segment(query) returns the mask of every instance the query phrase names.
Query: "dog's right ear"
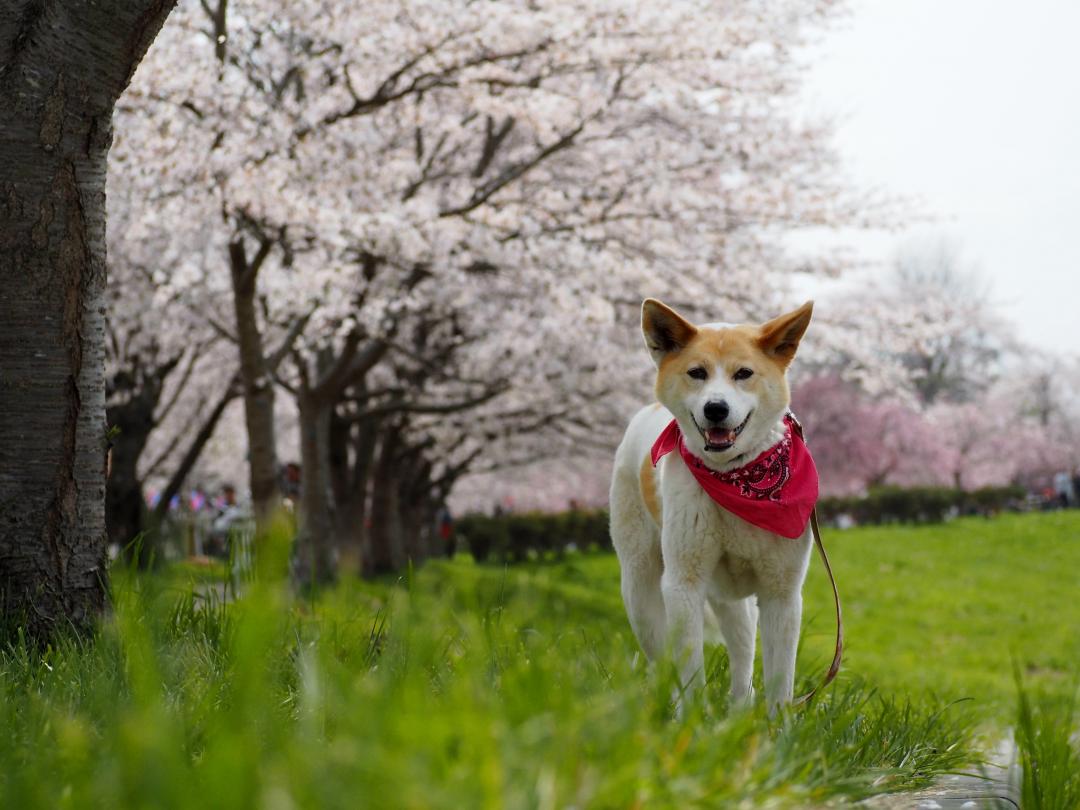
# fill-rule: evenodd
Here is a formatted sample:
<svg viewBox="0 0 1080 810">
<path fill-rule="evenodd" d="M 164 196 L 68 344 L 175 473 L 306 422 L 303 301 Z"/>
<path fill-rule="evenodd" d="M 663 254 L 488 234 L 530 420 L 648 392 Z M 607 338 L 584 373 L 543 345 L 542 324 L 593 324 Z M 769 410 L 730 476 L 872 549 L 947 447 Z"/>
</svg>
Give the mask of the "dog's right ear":
<svg viewBox="0 0 1080 810">
<path fill-rule="evenodd" d="M 665 356 L 686 346 L 697 333 L 697 329 L 678 313 L 655 299 L 648 298 L 644 301 L 642 307 L 642 330 L 645 342 L 657 366 Z"/>
</svg>

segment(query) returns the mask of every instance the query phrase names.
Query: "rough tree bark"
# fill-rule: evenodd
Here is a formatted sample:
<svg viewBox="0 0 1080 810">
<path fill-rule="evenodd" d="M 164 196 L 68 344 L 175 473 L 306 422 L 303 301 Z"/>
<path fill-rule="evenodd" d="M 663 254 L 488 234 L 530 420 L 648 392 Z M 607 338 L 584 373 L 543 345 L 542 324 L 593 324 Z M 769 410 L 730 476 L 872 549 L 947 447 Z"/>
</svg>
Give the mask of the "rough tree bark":
<svg viewBox="0 0 1080 810">
<path fill-rule="evenodd" d="M 106 281 L 105 218 L 105 177 L 113 107 L 176 0 L 129 0 L 121 2 L 10 0 L 0 5 L 0 278 L 4 279 L 0 300 L 0 606 L 8 627 L 21 624 L 29 635 L 44 642 L 60 627 L 90 628 L 105 604 L 105 480 L 104 290 Z"/>
</svg>

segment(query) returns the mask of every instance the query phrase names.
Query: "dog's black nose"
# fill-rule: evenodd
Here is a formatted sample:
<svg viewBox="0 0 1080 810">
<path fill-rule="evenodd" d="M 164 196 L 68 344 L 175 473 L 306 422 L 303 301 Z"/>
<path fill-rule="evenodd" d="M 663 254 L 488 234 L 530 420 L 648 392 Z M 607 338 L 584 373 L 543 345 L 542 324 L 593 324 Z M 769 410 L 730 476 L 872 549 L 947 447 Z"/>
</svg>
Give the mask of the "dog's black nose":
<svg viewBox="0 0 1080 810">
<path fill-rule="evenodd" d="M 711 401 L 706 403 L 704 407 L 704 417 L 711 422 L 716 423 L 724 421 L 729 416 L 729 407 L 725 400 L 719 401 Z"/>
</svg>

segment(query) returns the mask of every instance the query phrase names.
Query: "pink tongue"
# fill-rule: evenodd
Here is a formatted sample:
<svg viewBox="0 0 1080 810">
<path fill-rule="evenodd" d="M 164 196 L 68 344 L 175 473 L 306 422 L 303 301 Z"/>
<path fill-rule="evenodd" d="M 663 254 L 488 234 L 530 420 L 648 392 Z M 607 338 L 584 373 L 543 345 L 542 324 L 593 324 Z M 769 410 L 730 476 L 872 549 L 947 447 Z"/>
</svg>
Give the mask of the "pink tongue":
<svg viewBox="0 0 1080 810">
<path fill-rule="evenodd" d="M 709 428 L 706 433 L 708 442 L 715 445 L 723 445 L 732 443 L 735 438 L 735 434 L 734 430 L 725 428 Z"/>
</svg>

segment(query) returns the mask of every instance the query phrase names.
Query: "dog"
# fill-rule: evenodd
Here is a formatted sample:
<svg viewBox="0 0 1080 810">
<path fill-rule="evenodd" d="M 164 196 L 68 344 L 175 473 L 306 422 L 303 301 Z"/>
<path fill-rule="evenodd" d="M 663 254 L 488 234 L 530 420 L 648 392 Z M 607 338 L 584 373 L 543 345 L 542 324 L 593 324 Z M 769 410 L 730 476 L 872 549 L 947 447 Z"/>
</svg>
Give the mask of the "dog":
<svg viewBox="0 0 1080 810">
<path fill-rule="evenodd" d="M 695 326 L 676 311 L 652 298 L 643 302 L 641 325 L 646 346 L 656 366 L 656 402 L 635 414 L 616 453 L 610 496 L 611 536 L 620 563 L 622 596 L 633 632 L 649 660 L 656 660 L 669 650 L 675 657 L 681 680 L 681 700 L 690 700 L 705 684 L 703 645 L 706 613 L 714 612 L 729 655 L 733 704 L 745 704 L 753 699 L 752 678 L 757 628 L 760 622 L 765 696 L 770 714 L 792 701 L 796 655 L 801 625 L 802 593 L 812 541 L 807 520 L 817 496 L 817 473 L 789 411 L 790 393 L 786 373 L 812 317 L 813 301 L 760 325 L 712 323 Z"/>
</svg>

